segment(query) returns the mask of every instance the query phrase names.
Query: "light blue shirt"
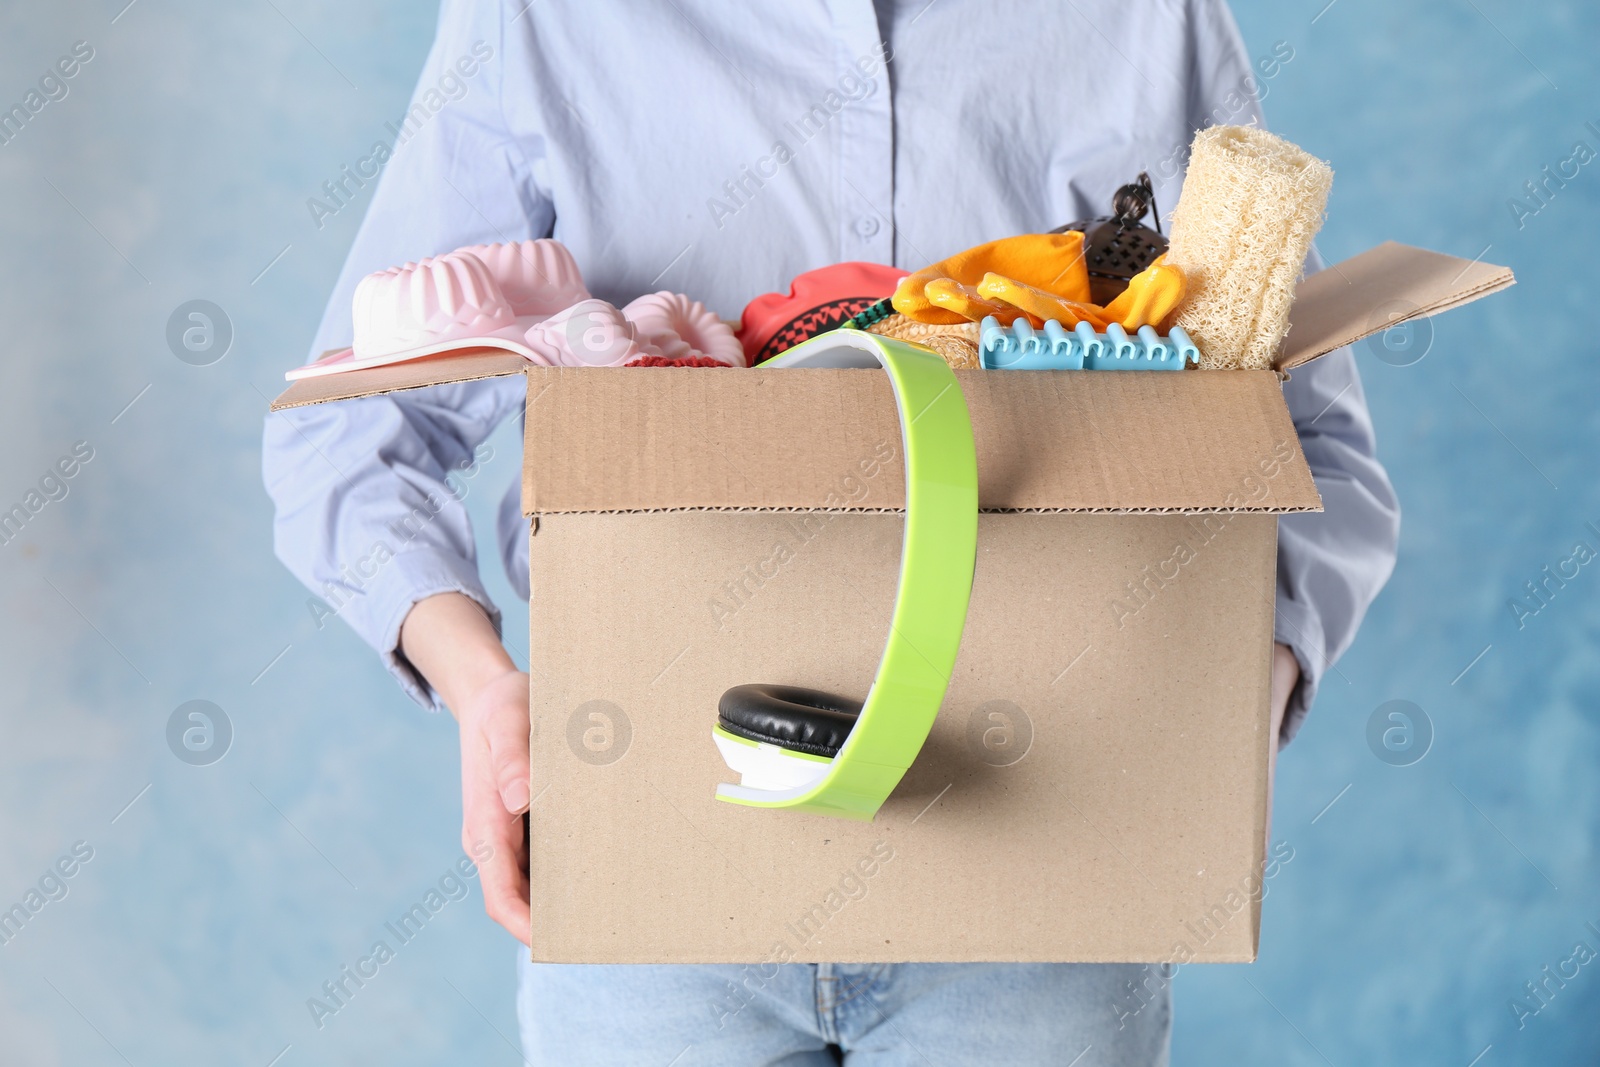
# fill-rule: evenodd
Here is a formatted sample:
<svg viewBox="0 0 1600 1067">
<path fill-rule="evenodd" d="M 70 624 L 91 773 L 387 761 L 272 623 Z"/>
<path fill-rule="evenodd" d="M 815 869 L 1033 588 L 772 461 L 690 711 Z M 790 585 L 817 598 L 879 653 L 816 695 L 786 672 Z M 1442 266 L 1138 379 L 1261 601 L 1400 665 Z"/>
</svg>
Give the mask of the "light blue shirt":
<svg viewBox="0 0 1600 1067">
<path fill-rule="evenodd" d="M 371 202 L 310 353 L 350 343 L 352 289 L 366 273 L 473 243 L 555 236 L 572 250 L 594 295 L 619 304 L 656 289 L 682 290 L 732 320 L 754 295 L 785 288 L 797 273 L 839 261 L 868 260 L 915 269 L 977 243 L 1105 214 L 1117 186 L 1148 170 L 1164 220 L 1178 199 L 1186 148 L 1200 125 L 1260 122 L 1257 93 L 1294 55 L 1284 43 L 1249 57 L 1223 0 L 1024 0 L 999 6 L 962 0 L 757 2 L 589 0 L 581 4 L 445 0 L 437 36 L 405 123 L 307 207 L 315 216 L 354 208 L 374 179 Z M 503 420 L 521 414 L 524 384 L 519 376 L 292 410 L 266 419 L 263 477 L 276 505 L 275 548 L 282 561 L 381 654 L 409 693 L 431 707 L 437 698 L 396 651 L 400 624 L 415 601 L 458 590 L 499 616 L 480 583 L 468 519 L 445 480 Z M 1344 349 L 1296 372 L 1284 391 L 1327 511 L 1280 520 L 1276 636 L 1298 656 L 1303 674 L 1284 729 L 1292 736 L 1328 667 L 1349 644 L 1366 609 L 1393 569 L 1399 508 L 1376 451 L 1355 359 Z M 500 507 L 499 542 L 513 589 L 528 590 L 527 529 L 514 484 Z"/>
</svg>

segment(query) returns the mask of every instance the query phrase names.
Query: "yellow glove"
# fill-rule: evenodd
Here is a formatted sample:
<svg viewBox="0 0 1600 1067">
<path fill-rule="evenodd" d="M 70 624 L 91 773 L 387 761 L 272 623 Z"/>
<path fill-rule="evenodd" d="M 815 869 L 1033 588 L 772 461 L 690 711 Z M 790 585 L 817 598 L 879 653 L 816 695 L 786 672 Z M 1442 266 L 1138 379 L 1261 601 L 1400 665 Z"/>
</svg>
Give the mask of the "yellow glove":
<svg viewBox="0 0 1600 1067">
<path fill-rule="evenodd" d="M 1074 231 L 1058 234 L 1025 234 L 975 246 L 903 278 L 891 300 L 894 309 L 912 320 L 930 324 L 953 324 L 972 320 L 931 300 L 926 290 L 929 283 L 944 278 L 968 287 L 976 286 L 987 273 L 996 273 L 1072 301 L 1086 302 L 1091 300 L 1087 268 L 1083 255 L 1083 233 Z"/>
<path fill-rule="evenodd" d="M 933 306 L 958 316 L 953 322 L 979 322 L 986 316 L 994 316 L 1002 325 L 1010 325 L 1019 318 L 1028 318 L 1033 326 L 1042 328 L 1043 320 L 1035 318 L 1019 307 L 986 299 L 979 290 L 948 278 L 935 278 L 927 283 L 924 289 L 925 296 Z"/>
<path fill-rule="evenodd" d="M 1086 320 L 1096 331 L 1103 330 L 1109 320 L 1102 309 L 1092 303 L 1068 300 L 1005 276 L 993 272 L 986 274 L 975 290 L 979 296 L 1003 306 L 1008 305 L 1027 313 L 1031 325 L 1042 326 L 1045 319 L 1056 319 L 1069 329 Z"/>
<path fill-rule="evenodd" d="M 1181 268 L 1165 264 L 1163 255 L 1130 281 L 1127 288 L 1103 310 L 1108 321 L 1117 321 L 1125 330 L 1133 331 L 1144 325 L 1158 326 L 1181 302 L 1186 292 L 1186 278 Z"/>
</svg>

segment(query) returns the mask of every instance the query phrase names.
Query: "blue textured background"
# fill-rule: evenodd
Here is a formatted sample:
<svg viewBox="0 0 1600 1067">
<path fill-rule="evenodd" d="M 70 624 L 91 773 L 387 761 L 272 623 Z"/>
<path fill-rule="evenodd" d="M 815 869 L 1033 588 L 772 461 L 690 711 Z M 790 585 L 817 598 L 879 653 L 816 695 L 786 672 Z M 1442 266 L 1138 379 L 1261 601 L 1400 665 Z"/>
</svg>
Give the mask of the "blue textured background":
<svg viewBox="0 0 1600 1067">
<path fill-rule="evenodd" d="M 8 336 L 0 414 L 0 510 L 11 507 L 80 439 L 95 457 L 1 554 L 0 907 L 9 907 L 80 839 L 94 856 L 0 954 L 0 1062 L 35 1063 L 516 1063 L 511 942 L 483 917 L 478 893 L 448 907 L 319 1032 L 304 1004 L 459 856 L 454 725 L 417 712 L 346 629 L 314 626 L 304 593 L 271 557 L 270 511 L 258 477 L 260 418 L 286 364 L 301 357 L 358 219 L 351 209 L 316 230 L 304 202 L 399 116 L 432 34 L 429 4 L 98 2 L 8 6 L 0 16 L 0 103 L 9 106 L 79 38 L 96 56 L 0 155 L 0 317 Z M 1506 202 L 1583 140 L 1599 150 L 1599 11 L 1582 3 L 1247 3 L 1236 7 L 1252 55 L 1288 41 L 1296 56 L 1268 86 L 1271 125 L 1334 164 L 1338 175 L 1321 248 L 1334 261 L 1389 237 L 1515 267 L 1515 291 L 1440 319 L 1425 359 L 1401 368 L 1360 353 L 1383 454 L 1406 509 L 1399 568 L 1281 766 L 1275 832 L 1296 854 L 1272 884 L 1257 965 L 1186 969 L 1178 979 L 1177 1064 L 1576 1064 L 1600 1059 L 1600 963 L 1587 966 L 1519 1029 L 1509 1002 L 1582 941 L 1600 949 L 1600 785 L 1599 567 L 1586 567 L 1519 631 L 1506 602 L 1600 521 L 1597 416 L 1594 243 L 1600 234 L 1600 160 L 1588 165 L 1520 226 Z M 168 314 L 193 297 L 220 303 L 237 331 L 227 358 L 201 368 L 175 360 L 163 339 Z M 199 769 L 172 758 L 163 732 L 174 707 L 196 697 L 222 705 L 236 732 L 225 760 Z M 1434 724 L 1432 751 L 1408 768 L 1379 762 L 1365 740 L 1369 714 L 1391 698 L 1415 701 Z M 468 494 L 480 524 L 517 465 L 517 443 L 503 433 Z M 525 648 L 525 622 L 510 610 L 507 643 Z M 490 592 L 515 604 L 494 565 Z"/>
</svg>

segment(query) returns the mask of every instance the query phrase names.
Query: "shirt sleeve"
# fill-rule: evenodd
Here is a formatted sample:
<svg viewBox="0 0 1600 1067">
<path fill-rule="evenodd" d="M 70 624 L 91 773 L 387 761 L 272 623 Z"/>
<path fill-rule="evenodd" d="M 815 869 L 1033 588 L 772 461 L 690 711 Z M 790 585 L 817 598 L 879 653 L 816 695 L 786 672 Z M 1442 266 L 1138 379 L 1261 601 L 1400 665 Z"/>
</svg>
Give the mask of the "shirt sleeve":
<svg viewBox="0 0 1600 1067">
<path fill-rule="evenodd" d="M 1289 700 L 1280 737 L 1286 744 L 1299 729 L 1327 672 L 1353 641 L 1366 610 L 1386 582 L 1395 564 L 1400 511 L 1392 485 L 1376 455 L 1375 437 L 1354 355 L 1347 346 L 1294 370 L 1283 392 L 1325 511 L 1280 518 L 1274 638 L 1295 654 L 1302 676 Z M 1257 96 L 1262 79 L 1293 55 L 1280 42 L 1258 67 L 1251 63 L 1226 0 L 1191 0 L 1190 128 L 1197 129 L 1216 124 L 1265 125 Z M 1315 248 L 1305 264 L 1308 274 L 1323 268 Z"/>
<path fill-rule="evenodd" d="M 281 561 L 380 654 L 406 691 L 422 705 L 438 709 L 438 697 L 398 652 L 399 627 L 413 604 L 439 592 L 461 592 L 481 604 L 498 628 L 499 614 L 479 580 L 472 530 L 465 509 L 448 482 L 449 474 L 473 463 L 475 450 L 503 420 L 521 410 L 526 384 L 517 376 L 331 403 L 268 415 L 264 431 L 263 480 L 275 506 L 274 547 Z M 351 300 L 357 281 L 373 271 L 474 243 L 518 240 L 547 235 L 554 223 L 553 205 L 534 177 L 544 146 L 539 137 L 512 138 L 502 114 L 501 87 L 507 64 L 530 61 L 528 56 L 507 54 L 504 5 L 447 0 L 441 11 L 438 32 L 405 118 L 384 157 L 382 172 L 311 349 L 311 357 L 351 341 Z"/>
<path fill-rule="evenodd" d="M 1324 511 L 1283 516 L 1279 522 L 1274 640 L 1292 648 L 1302 673 L 1285 713 L 1280 739 L 1286 744 L 1298 731 L 1327 671 L 1351 644 L 1367 609 L 1392 573 L 1396 558 L 1400 519 L 1398 499 L 1377 455 L 1374 431 L 1353 352 L 1346 346 L 1294 370 L 1283 390 L 1304 453 L 1323 501 Z M 1314 249 L 1307 266 L 1308 272 L 1321 269 L 1320 258 Z"/>
</svg>

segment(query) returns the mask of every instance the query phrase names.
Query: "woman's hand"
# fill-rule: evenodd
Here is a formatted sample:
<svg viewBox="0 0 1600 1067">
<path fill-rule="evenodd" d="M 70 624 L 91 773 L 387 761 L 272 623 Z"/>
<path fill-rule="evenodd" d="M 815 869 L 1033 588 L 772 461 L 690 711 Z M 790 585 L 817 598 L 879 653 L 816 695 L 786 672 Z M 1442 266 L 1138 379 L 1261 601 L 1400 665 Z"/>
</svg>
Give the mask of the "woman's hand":
<svg viewBox="0 0 1600 1067">
<path fill-rule="evenodd" d="M 1268 749 L 1267 807 L 1266 816 L 1266 848 L 1271 848 L 1271 823 L 1277 753 L 1281 744 L 1281 729 L 1288 702 L 1300 679 L 1299 663 L 1291 649 L 1280 643 L 1275 643 L 1270 674 L 1270 739 Z"/>
<path fill-rule="evenodd" d="M 477 858 L 487 914 L 524 944 L 530 944 L 530 923 L 527 838 L 522 816 L 529 808 L 529 677 L 515 667 L 488 617 L 475 601 L 457 592 L 428 597 L 414 605 L 401 626 L 400 651 L 439 694 L 459 722 L 462 771 L 463 820 L 462 843 L 469 855 Z"/>
<path fill-rule="evenodd" d="M 1276 750 L 1287 705 L 1300 679 L 1300 670 L 1297 658 L 1289 647 L 1280 643 L 1275 643 L 1270 678 L 1271 720 L 1271 733 L 1274 740 L 1273 750 Z"/>
<path fill-rule="evenodd" d="M 488 915 L 526 945 L 530 940 L 530 926 L 527 833 L 522 815 L 529 809 L 529 675 L 513 669 L 488 680 L 457 712 L 460 728 L 463 817 L 462 843 L 470 856 L 478 854 L 486 842 L 494 852 L 479 864 L 480 881 Z"/>
</svg>

